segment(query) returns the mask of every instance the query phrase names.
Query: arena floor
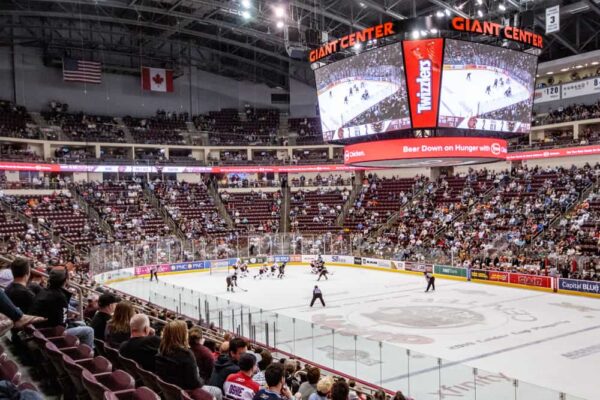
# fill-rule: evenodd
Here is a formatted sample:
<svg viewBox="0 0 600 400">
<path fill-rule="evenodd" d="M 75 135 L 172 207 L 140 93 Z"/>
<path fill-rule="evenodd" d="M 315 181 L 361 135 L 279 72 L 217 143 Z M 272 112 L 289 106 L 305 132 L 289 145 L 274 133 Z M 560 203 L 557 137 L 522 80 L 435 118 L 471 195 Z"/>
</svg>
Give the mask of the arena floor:
<svg viewBox="0 0 600 400">
<path fill-rule="evenodd" d="M 490 285 L 437 279 L 435 292 L 424 293 L 425 283 L 423 277 L 398 273 L 332 266 L 330 280 L 318 282 L 328 307 L 317 304 L 312 308 L 308 307 L 316 277 L 305 267 L 289 265 L 284 281 L 273 278 L 255 280 L 249 277 L 240 280 L 239 286 L 247 291 L 225 292 L 225 272 L 180 274 L 161 277 L 161 286 L 143 279 L 114 283 L 112 287 L 145 298 L 152 298 L 151 291 L 175 290 L 165 287 L 164 282 L 278 313 L 298 320 L 293 340 L 283 323 L 278 326 L 278 347 L 352 375 L 392 390 L 401 389 L 417 400 L 436 399 L 523 399 L 534 400 L 559 399 L 557 391 L 568 393 L 567 399 L 598 399 L 599 386 L 596 367 L 600 364 L 600 300 Z M 336 329 L 334 338 L 324 329 L 317 335 L 300 320 Z M 474 383 L 473 368 L 478 368 L 478 378 Z M 410 357 L 399 347 L 411 349 Z M 436 357 L 443 359 L 440 369 Z M 516 387 L 511 377 L 520 380 Z M 375 341 L 383 341 L 382 348 Z M 359 335 L 356 343 L 353 334 Z"/>
</svg>

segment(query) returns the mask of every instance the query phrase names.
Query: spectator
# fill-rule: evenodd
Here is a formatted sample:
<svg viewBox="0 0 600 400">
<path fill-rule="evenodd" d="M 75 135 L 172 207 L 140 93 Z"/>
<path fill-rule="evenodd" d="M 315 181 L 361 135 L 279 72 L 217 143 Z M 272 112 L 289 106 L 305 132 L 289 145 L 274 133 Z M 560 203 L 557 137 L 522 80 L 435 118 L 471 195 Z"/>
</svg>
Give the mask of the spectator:
<svg viewBox="0 0 600 400">
<path fill-rule="evenodd" d="M 95 337 L 100 340 L 105 340 L 106 324 L 111 318 L 114 311 L 116 307 L 116 304 L 120 302 L 120 299 L 116 296 L 110 293 L 105 293 L 100 296 L 98 301 L 99 309 L 95 314 L 90 324 L 94 331 Z"/>
<path fill-rule="evenodd" d="M 84 316 L 85 320 L 92 320 L 95 314 L 98 310 L 98 299 L 97 295 L 90 295 L 87 300 L 87 305 L 85 309 L 84 310 Z"/>
<path fill-rule="evenodd" d="M 168 323 L 165 327 L 163 331 L 158 353 L 155 360 L 156 372 L 160 378 L 167 382 L 178 386 L 185 390 L 193 390 L 201 388 L 202 384 L 194 356 L 189 346 L 187 326 L 184 320 L 175 320 Z"/>
<path fill-rule="evenodd" d="M 161 339 L 154 334 L 154 330 L 150 326 L 150 322 L 148 316 L 143 314 L 135 314 L 130 321 L 130 327 L 131 335 L 130 339 L 123 342 L 118 350 L 122 356 L 129 358 L 135 361 L 143 368 L 148 371 L 155 372 L 155 356 L 158 351 Z"/>
<path fill-rule="evenodd" d="M 112 347 L 118 348 L 122 342 L 126 341 L 130 336 L 130 321 L 135 314 L 135 310 L 132 305 L 132 304 L 126 301 L 122 301 L 116 304 L 114 314 L 107 324 L 105 334 L 105 340 L 108 345 Z"/>
<path fill-rule="evenodd" d="M 266 349 L 261 349 L 260 354 L 262 359 L 257 363 L 259 371 L 254 375 L 253 380 L 259 384 L 262 387 L 266 385 L 266 382 L 264 373 L 266 369 L 272 362 L 273 358 L 270 352 Z"/>
<path fill-rule="evenodd" d="M 410 400 L 405 397 L 401 391 L 397 391 L 394 396 L 392 400 Z"/>
<path fill-rule="evenodd" d="M 325 377 L 320 379 L 317 385 L 317 390 L 309 396 L 309 400 L 327 400 L 330 393 L 333 382 L 331 377 Z"/>
<path fill-rule="evenodd" d="M 253 400 L 292 400 L 292 395 L 288 388 L 283 384 L 285 383 L 284 368 L 281 363 L 272 363 L 265 369 L 265 378 L 267 385 L 267 387 L 260 390 L 255 395 Z"/>
<path fill-rule="evenodd" d="M 189 340 L 190 348 L 194 354 L 198 368 L 200 377 L 206 382 L 209 382 L 214 366 L 215 360 L 212 353 L 203 343 L 203 338 L 202 329 L 198 327 L 194 327 L 189 330 Z"/>
<path fill-rule="evenodd" d="M 299 388 L 299 392 L 301 396 L 301 400 L 307 400 L 311 395 L 317 391 L 317 384 L 320 378 L 320 369 L 315 367 L 309 366 L 307 369 L 307 381 L 302 383 Z"/>
<path fill-rule="evenodd" d="M 10 269 L 14 278 L 5 290 L 5 294 L 10 298 L 14 305 L 18 307 L 23 313 L 28 313 L 35 299 L 35 294 L 26 286 L 30 276 L 30 262 L 22 258 L 16 258 L 10 265 Z"/>
<path fill-rule="evenodd" d="M 221 354 L 215 363 L 215 367 L 210 379 L 210 385 L 223 389 L 223 385 L 227 377 L 231 374 L 236 373 L 240 370 L 237 364 L 242 354 L 244 354 L 247 350 L 248 344 L 243 339 L 237 338 L 233 338 L 229 343 L 227 354 Z"/>
<path fill-rule="evenodd" d="M 331 390 L 330 399 L 333 400 L 348 400 L 349 392 L 349 387 L 347 383 L 343 380 L 338 380 L 332 385 Z"/>
<path fill-rule="evenodd" d="M 257 392 L 260 390 L 260 385 L 251 379 L 256 371 L 257 358 L 255 354 L 247 352 L 241 355 L 238 363 L 240 370 L 238 373 L 230 374 L 227 378 L 224 384 L 223 391 L 225 398 L 229 400 L 252 400 Z"/>
<path fill-rule="evenodd" d="M 50 271 L 48 281 L 48 287 L 37 295 L 32 306 L 32 314 L 46 318 L 46 321 L 40 327 L 72 326 L 66 329 L 66 333 L 78 337 L 82 343 L 94 348 L 94 332 L 93 328 L 86 326 L 78 326 L 74 323 L 69 323 L 68 318 L 69 304 L 72 293 L 66 289 L 69 283 L 68 274 L 65 268 L 61 267 L 55 267 Z"/>
</svg>

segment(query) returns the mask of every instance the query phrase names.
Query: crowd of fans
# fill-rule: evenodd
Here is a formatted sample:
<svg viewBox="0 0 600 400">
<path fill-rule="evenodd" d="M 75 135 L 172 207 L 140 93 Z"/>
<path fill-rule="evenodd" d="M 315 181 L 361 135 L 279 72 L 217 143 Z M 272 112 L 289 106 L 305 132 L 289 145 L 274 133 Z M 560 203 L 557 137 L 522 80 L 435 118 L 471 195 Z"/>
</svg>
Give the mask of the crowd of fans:
<svg viewBox="0 0 600 400">
<path fill-rule="evenodd" d="M 163 220 L 158 209 L 153 206 L 147 199 L 139 182 L 131 181 L 106 181 L 101 183 L 91 182 L 78 185 L 77 190 L 80 196 L 99 213 L 103 220 L 110 226 L 116 240 L 121 241 L 155 240 L 160 237 L 169 235 L 171 229 Z"/>
<path fill-rule="evenodd" d="M 560 107 L 554 110 L 552 109 L 547 113 L 543 115 L 533 115 L 533 125 L 536 126 L 553 124 L 565 122 L 600 118 L 600 101 L 592 104 L 575 104 L 564 107 Z"/>
</svg>

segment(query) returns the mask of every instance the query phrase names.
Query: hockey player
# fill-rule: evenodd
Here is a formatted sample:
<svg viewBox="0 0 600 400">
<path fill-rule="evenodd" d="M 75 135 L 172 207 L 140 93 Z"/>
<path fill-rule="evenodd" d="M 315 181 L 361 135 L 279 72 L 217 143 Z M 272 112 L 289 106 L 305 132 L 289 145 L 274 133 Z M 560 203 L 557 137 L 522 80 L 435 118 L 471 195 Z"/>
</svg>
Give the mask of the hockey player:
<svg viewBox="0 0 600 400">
<path fill-rule="evenodd" d="M 248 267 L 247 263 L 242 263 L 242 265 L 240 267 L 241 277 L 246 277 L 248 273 Z"/>
<path fill-rule="evenodd" d="M 471 81 L 471 72 L 468 72 L 466 76 L 466 80 Z"/>
<path fill-rule="evenodd" d="M 491 95 L 491 87 L 489 84 L 486 88 L 485 93 L 489 95 L 490 93 Z"/>
<path fill-rule="evenodd" d="M 497 77 L 494 81 L 493 87 L 496 88 L 498 87 L 498 81 Z"/>
<path fill-rule="evenodd" d="M 312 260 L 310 264 L 311 268 L 311 273 L 313 274 L 317 274 L 319 272 L 317 267 L 317 263 L 316 260 Z"/>
<path fill-rule="evenodd" d="M 330 98 L 332 98 L 332 90 L 330 90 L 329 95 Z"/>
<path fill-rule="evenodd" d="M 511 97 L 512 95 L 512 91 L 510 86 L 509 86 L 504 93 L 506 97 Z"/>
<path fill-rule="evenodd" d="M 279 265 L 276 263 L 275 263 L 271 266 L 270 271 L 270 275 L 268 276 L 275 276 L 275 275 L 279 268 Z"/>
<path fill-rule="evenodd" d="M 324 265 L 322 265 L 319 271 L 318 277 L 317 281 L 320 281 L 321 277 L 325 277 L 326 280 L 328 280 L 328 271 Z"/>
<path fill-rule="evenodd" d="M 278 278 L 282 280 L 285 274 L 285 270 L 286 264 L 284 261 L 279 267 L 279 273 L 277 277 Z"/>
<path fill-rule="evenodd" d="M 235 273 L 226 277 L 227 289 L 228 293 L 229 291 L 234 292 L 234 286 L 237 287 L 237 273 Z"/>
<path fill-rule="evenodd" d="M 349 90 L 349 95 L 352 96 L 353 94 L 353 89 L 351 86 Z"/>
<path fill-rule="evenodd" d="M 344 104 L 348 104 L 348 98 L 346 95 L 344 98 Z"/>
<path fill-rule="evenodd" d="M 261 279 L 265 276 L 268 270 L 268 268 L 266 264 L 263 264 L 263 266 L 261 266 L 257 274 L 253 276 L 255 280 L 258 276 L 258 278 Z"/>
</svg>

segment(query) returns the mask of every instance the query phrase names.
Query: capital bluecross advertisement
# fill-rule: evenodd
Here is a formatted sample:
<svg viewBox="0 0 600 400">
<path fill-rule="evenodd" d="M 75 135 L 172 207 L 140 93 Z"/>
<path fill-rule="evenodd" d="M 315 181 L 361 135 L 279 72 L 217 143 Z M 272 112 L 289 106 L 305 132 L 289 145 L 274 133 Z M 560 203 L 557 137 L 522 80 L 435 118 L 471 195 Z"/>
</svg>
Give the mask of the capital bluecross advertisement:
<svg viewBox="0 0 600 400">
<path fill-rule="evenodd" d="M 558 287 L 559 291 L 562 290 L 579 292 L 583 293 L 587 293 L 600 295 L 600 282 L 588 281 L 569 279 L 560 278 L 558 281 Z"/>
</svg>

